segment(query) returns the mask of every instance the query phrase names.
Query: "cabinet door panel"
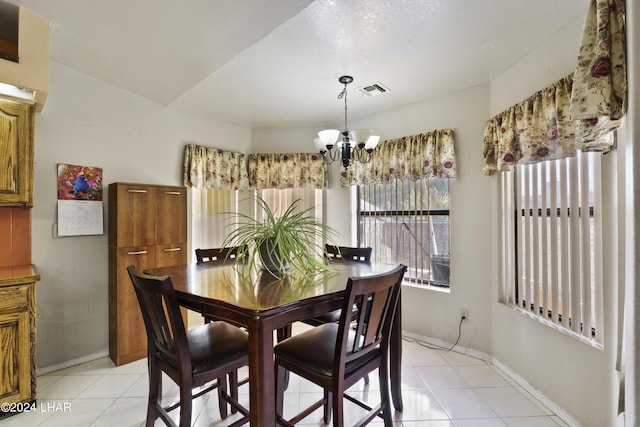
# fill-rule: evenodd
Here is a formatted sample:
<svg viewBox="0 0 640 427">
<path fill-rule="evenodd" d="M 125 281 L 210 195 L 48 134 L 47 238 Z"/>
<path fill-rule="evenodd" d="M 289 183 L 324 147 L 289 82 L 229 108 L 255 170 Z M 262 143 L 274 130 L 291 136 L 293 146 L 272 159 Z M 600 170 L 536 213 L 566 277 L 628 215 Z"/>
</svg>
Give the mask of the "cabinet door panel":
<svg viewBox="0 0 640 427">
<path fill-rule="evenodd" d="M 156 216 L 156 207 L 157 195 L 156 188 L 152 187 L 133 185 L 117 184 L 117 199 L 110 199 L 110 204 L 114 203 L 112 212 L 115 217 L 109 219 L 116 222 L 117 226 L 111 225 L 109 228 L 114 230 L 116 242 L 111 244 L 120 247 L 151 245 L 155 244 Z M 112 196 L 110 188 L 110 197 Z"/>
<path fill-rule="evenodd" d="M 34 115 L 32 106 L 16 102 L 0 101 L 0 206 L 33 206 L 33 127 Z"/>
<path fill-rule="evenodd" d="M 147 339 L 144 324 L 135 292 L 127 271 L 128 265 L 134 265 L 138 271 L 142 271 L 155 265 L 155 258 L 154 247 L 140 247 L 116 248 L 116 273 L 117 283 L 111 285 L 110 300 L 110 334 L 113 334 L 113 339 L 110 339 L 110 351 L 112 359 L 118 365 L 132 361 L 146 356 Z"/>
<path fill-rule="evenodd" d="M 28 401 L 31 397 L 31 355 L 29 338 L 30 334 L 29 311 L 25 310 L 17 313 L 0 314 L 0 402 L 21 402 Z"/>
<path fill-rule="evenodd" d="M 155 267 L 161 267 L 177 265 L 186 264 L 186 245 L 171 244 L 169 245 L 160 245 L 156 247 L 156 257 L 155 261 L 156 263 Z"/>
<path fill-rule="evenodd" d="M 186 189 L 174 187 L 158 187 L 157 212 L 156 243 L 162 245 L 176 243 L 186 243 Z"/>
</svg>

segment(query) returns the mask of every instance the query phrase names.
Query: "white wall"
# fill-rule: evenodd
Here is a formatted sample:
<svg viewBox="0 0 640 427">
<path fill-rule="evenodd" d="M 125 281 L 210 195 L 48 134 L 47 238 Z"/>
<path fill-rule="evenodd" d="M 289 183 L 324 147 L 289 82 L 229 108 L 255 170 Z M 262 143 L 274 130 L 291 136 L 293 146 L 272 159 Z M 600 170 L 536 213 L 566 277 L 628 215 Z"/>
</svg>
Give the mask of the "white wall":
<svg viewBox="0 0 640 427">
<path fill-rule="evenodd" d="M 35 118 L 35 206 L 32 211 L 32 260 L 40 271 L 41 279 L 37 286 L 38 367 L 42 368 L 59 366 L 108 351 L 108 289 L 107 184 L 118 181 L 174 185 L 182 185 L 183 148 L 186 142 L 239 151 L 248 151 L 251 141 L 251 129 L 239 125 L 202 120 L 156 104 L 52 62 L 49 95 L 43 111 Z M 105 235 L 95 236 L 53 238 L 52 227 L 56 221 L 56 168 L 58 163 L 103 167 L 104 193 Z"/>
<path fill-rule="evenodd" d="M 626 190 L 625 199 L 625 227 L 624 234 L 627 238 L 624 243 L 626 252 L 624 270 L 626 289 L 620 304 L 625 306 L 624 363 L 625 387 L 625 426 L 636 426 L 640 421 L 640 293 L 637 288 L 640 278 L 640 242 L 639 236 L 640 197 L 637 192 L 640 181 L 640 151 L 637 147 L 640 130 L 640 85 L 637 80 L 640 73 L 640 56 L 638 52 L 640 45 L 640 32 L 637 25 L 640 21 L 640 5 L 636 2 L 627 1 L 627 54 L 629 93 L 626 123 L 626 136 L 623 140 L 623 152 L 625 157 L 624 186 Z"/>
</svg>

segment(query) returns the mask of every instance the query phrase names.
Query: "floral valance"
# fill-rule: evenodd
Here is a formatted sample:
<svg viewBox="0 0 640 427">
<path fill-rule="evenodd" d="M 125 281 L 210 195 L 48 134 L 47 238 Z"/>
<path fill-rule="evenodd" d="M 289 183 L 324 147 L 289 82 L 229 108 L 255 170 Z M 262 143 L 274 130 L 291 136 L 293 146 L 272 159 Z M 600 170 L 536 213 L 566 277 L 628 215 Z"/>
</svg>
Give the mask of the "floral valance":
<svg viewBox="0 0 640 427">
<path fill-rule="evenodd" d="M 244 190 L 248 189 L 248 179 L 246 166 L 245 155 L 241 153 L 231 152 L 208 147 L 192 145 L 185 146 L 184 163 L 184 185 L 188 187 L 201 188 L 210 188 L 222 190 Z"/>
<path fill-rule="evenodd" d="M 346 186 L 376 183 L 388 183 L 396 179 L 406 180 L 404 179 L 416 180 L 431 176 L 435 177 L 456 178 L 456 165 L 454 145 L 454 134 L 452 129 L 442 129 L 426 133 L 389 140 L 381 142 L 372 153 L 370 162 L 364 163 L 353 161 L 348 168 L 343 168 L 341 175 L 341 185 Z"/>
<path fill-rule="evenodd" d="M 575 72 L 533 95 L 529 98 L 492 118 L 486 124 L 483 143 L 484 168 L 483 173 L 487 175 L 507 170 L 516 163 L 524 164 L 573 156 L 577 150 L 608 152 L 613 146 L 612 131 L 618 128 L 627 108 L 627 88 L 625 24 L 625 0 L 591 0 L 587 14 Z"/>
<path fill-rule="evenodd" d="M 574 79 L 571 101 L 571 116 L 575 119 L 592 119 L 607 118 L 613 120 L 621 119 L 625 115 L 627 106 L 626 40 L 625 27 L 625 0 L 591 0 L 585 22 Z"/>
<path fill-rule="evenodd" d="M 327 187 L 327 169 L 320 155 L 313 153 L 251 153 L 248 159 L 248 171 L 250 186 L 255 189 L 261 189 L 276 188 L 280 189 L 289 188 L 309 188 L 322 189 Z"/>
<path fill-rule="evenodd" d="M 498 171 L 506 171 L 514 164 L 525 164 L 574 156 L 577 150 L 606 152 L 611 150 L 613 138 L 602 138 L 620 123 L 602 120 L 572 120 L 570 116 L 570 97 L 573 81 L 573 73 L 492 118 L 486 124 L 483 137 L 484 175 L 490 175 Z"/>
</svg>

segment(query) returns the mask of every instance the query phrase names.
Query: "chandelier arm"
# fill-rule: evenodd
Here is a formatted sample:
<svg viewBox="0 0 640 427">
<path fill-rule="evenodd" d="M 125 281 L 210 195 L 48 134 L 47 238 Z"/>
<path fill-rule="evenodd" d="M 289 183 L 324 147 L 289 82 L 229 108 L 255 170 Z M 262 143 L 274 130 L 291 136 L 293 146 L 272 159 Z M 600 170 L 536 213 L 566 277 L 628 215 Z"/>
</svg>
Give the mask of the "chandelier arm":
<svg viewBox="0 0 640 427">
<path fill-rule="evenodd" d="M 374 150 L 371 150 L 371 152 L 368 150 L 363 150 L 365 149 L 361 150 L 360 149 L 361 153 L 360 159 L 359 161 L 363 163 L 368 163 L 370 162 L 372 157 L 370 153 Z"/>
<path fill-rule="evenodd" d="M 336 149 L 328 150 L 328 154 L 330 159 L 330 162 L 327 162 L 330 164 L 338 160 L 339 156 L 339 151 L 336 147 Z"/>
</svg>

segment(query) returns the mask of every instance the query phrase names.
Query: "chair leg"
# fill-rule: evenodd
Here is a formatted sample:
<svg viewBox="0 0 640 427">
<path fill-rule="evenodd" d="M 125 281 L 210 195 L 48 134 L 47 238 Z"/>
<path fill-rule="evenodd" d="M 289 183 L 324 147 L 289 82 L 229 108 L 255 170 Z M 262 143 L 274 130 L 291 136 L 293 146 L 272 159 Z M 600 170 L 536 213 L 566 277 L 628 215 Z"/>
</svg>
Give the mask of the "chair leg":
<svg viewBox="0 0 640 427">
<path fill-rule="evenodd" d="M 224 421 L 228 416 L 228 411 L 227 402 L 224 397 L 224 394 L 228 394 L 226 376 L 223 376 L 217 379 L 218 383 L 218 399 L 220 416 Z M 233 411 L 233 405 L 232 407 L 232 413 Z"/>
<path fill-rule="evenodd" d="M 275 388 L 276 394 L 275 398 L 276 404 L 276 415 L 282 417 L 283 417 L 284 397 L 284 392 L 286 388 L 286 369 L 278 364 L 277 363 L 275 370 Z"/>
<path fill-rule="evenodd" d="M 229 382 L 229 393 L 232 398 L 237 401 L 239 400 L 239 394 L 238 389 L 239 385 L 238 376 L 238 371 L 234 370 L 228 374 Z M 234 414 L 238 412 L 237 408 L 233 405 L 231 405 L 231 413 Z"/>
<path fill-rule="evenodd" d="M 292 336 L 292 325 L 290 324 L 276 330 L 276 334 L 278 343 Z M 287 369 L 285 373 L 284 384 L 284 391 L 288 388 L 290 373 Z"/>
<path fill-rule="evenodd" d="M 192 411 L 192 388 L 189 380 L 188 383 L 184 384 L 180 387 L 180 420 L 179 427 L 190 427 L 191 423 Z"/>
<path fill-rule="evenodd" d="M 160 404 L 161 389 L 162 385 L 161 378 L 161 370 L 153 363 L 152 358 L 154 356 L 149 356 L 148 359 L 149 385 L 149 391 L 147 412 L 146 427 L 153 427 L 156 419 L 159 415 L 157 408 Z"/>
<path fill-rule="evenodd" d="M 386 367 L 386 363 L 379 367 L 380 395 L 382 413 L 385 427 L 392 427 L 391 406 L 389 395 L 390 386 L 389 377 L 389 373 Z"/>
<path fill-rule="evenodd" d="M 325 401 L 323 413 L 323 420 L 325 424 L 329 424 L 331 422 L 332 410 L 333 410 L 332 393 L 327 390 L 324 390 L 324 399 Z"/>
<path fill-rule="evenodd" d="M 339 393 L 329 393 L 329 397 L 333 404 L 333 427 L 344 427 L 344 400 L 343 396 Z"/>
</svg>

